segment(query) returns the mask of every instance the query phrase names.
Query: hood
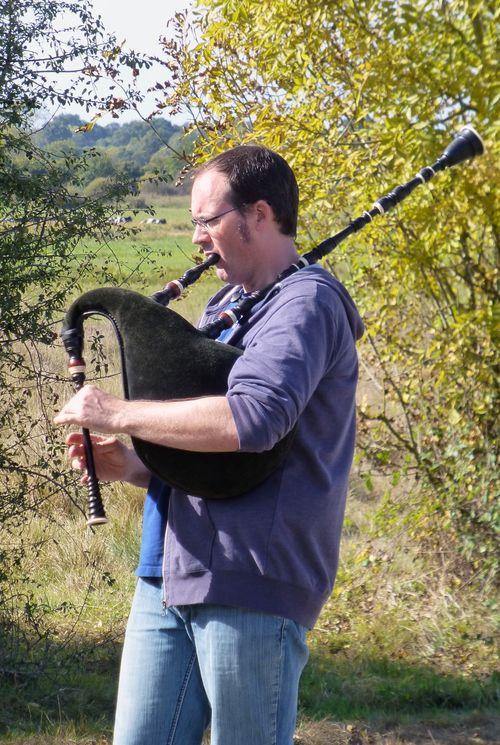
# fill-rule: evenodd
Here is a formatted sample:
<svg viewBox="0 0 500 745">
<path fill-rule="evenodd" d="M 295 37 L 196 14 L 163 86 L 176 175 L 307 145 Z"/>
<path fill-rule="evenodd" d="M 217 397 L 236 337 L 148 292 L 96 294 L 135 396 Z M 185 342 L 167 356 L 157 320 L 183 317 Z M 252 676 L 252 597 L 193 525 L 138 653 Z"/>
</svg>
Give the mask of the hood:
<svg viewBox="0 0 500 745">
<path fill-rule="evenodd" d="M 353 300 L 348 292 L 341 282 L 334 277 L 331 273 L 318 264 L 314 264 L 296 272 L 280 284 L 299 282 L 303 281 L 305 277 L 313 278 L 316 283 L 331 287 L 336 292 L 344 307 L 353 338 L 357 341 L 362 337 L 365 329 L 361 317 Z"/>
</svg>

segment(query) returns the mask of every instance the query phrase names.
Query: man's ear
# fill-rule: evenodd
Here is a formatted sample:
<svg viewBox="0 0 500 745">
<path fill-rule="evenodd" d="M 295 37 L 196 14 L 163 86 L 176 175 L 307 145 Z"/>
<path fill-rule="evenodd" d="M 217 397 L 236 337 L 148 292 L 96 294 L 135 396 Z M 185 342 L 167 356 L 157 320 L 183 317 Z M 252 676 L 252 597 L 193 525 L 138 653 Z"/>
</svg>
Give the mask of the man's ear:
<svg viewBox="0 0 500 745">
<path fill-rule="evenodd" d="M 274 221 L 274 213 L 271 206 L 264 200 L 259 200 L 253 204 L 254 209 L 254 213 L 256 220 L 257 224 L 263 224 L 268 221 Z"/>
</svg>

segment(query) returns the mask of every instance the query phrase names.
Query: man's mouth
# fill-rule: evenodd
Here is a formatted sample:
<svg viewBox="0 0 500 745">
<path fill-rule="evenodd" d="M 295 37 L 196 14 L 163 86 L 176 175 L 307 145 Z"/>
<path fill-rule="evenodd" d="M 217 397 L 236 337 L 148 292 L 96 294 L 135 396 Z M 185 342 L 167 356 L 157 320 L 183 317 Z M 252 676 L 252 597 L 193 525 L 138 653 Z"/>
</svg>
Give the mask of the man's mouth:
<svg viewBox="0 0 500 745">
<path fill-rule="evenodd" d="M 206 259 L 207 259 L 213 256 L 214 258 L 213 263 L 215 264 L 221 261 L 222 259 L 221 255 L 218 253 L 214 251 L 203 251 L 204 255 Z"/>
</svg>

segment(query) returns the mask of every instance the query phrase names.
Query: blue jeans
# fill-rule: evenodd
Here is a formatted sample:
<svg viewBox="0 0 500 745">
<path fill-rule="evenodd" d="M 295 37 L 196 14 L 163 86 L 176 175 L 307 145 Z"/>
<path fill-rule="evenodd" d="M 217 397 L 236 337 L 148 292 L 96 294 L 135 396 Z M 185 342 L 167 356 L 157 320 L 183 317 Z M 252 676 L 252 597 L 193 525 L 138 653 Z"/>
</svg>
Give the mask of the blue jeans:
<svg viewBox="0 0 500 745">
<path fill-rule="evenodd" d="M 114 738 L 114 745 L 200 745 L 205 729 L 211 724 L 211 745 L 292 745 L 296 716 L 299 679 L 308 657 L 304 627 L 288 619 L 238 608 L 212 605 L 197 605 L 163 608 L 161 579 L 139 579 L 126 632 L 120 675 Z"/>
</svg>

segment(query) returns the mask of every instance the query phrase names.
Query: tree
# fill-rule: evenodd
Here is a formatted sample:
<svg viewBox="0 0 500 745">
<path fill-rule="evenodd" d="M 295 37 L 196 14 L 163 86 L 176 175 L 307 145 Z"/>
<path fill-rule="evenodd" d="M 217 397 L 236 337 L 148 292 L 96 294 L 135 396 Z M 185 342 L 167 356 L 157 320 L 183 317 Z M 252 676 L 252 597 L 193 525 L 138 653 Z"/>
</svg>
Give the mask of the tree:
<svg viewBox="0 0 500 745">
<path fill-rule="evenodd" d="M 129 179 L 109 179 L 101 197 L 85 199 L 77 195 L 93 152 L 81 156 L 73 152 L 53 154 L 34 144 L 30 130 L 42 106 L 77 102 L 91 108 L 106 108 L 113 111 L 126 105 L 116 92 L 127 85 L 120 77 L 118 65 L 135 73 L 144 63 L 133 54 L 125 54 L 82 3 L 51 0 L 5 0 L 0 6 L 0 419 L 2 434 L 0 445 L 0 620 L 2 669 L 12 654 L 19 673 L 19 658 L 29 663 L 29 655 L 17 637 L 15 646 L 8 642 L 24 628 L 25 639 L 40 641 L 44 634 L 40 616 L 44 612 L 33 600 L 29 576 L 31 556 L 36 555 L 36 546 L 28 545 L 24 528 L 32 511 L 43 510 L 48 499 L 62 493 L 74 501 L 75 490 L 74 479 L 66 474 L 60 438 L 52 435 L 48 410 L 58 400 L 53 375 L 48 374 L 42 361 L 52 341 L 67 294 L 92 267 L 92 257 L 81 242 L 91 237 L 99 244 L 112 237 L 109 218 L 119 202 L 134 188 Z M 96 79 L 107 76 L 112 83 L 103 98 L 92 91 Z M 79 72 L 71 83 L 64 82 L 70 69 L 75 76 L 75 67 Z"/>
<path fill-rule="evenodd" d="M 495 5 L 489 0 L 418 0 L 412 3 L 389 0 L 366 0 L 319 4 L 311 0 L 298 4 L 290 0 L 209 0 L 190 23 L 180 15 L 175 40 L 165 44 L 166 65 L 176 82 L 158 88 L 164 105 L 188 107 L 196 121 L 198 159 L 237 143 L 260 142 L 284 154 L 297 173 L 301 192 L 301 244 L 305 247 L 337 231 L 395 184 L 404 182 L 437 157 L 457 130 L 472 122 L 486 139 L 487 155 L 460 171 L 450 172 L 418 192 L 392 215 L 340 246 L 326 263 L 348 284 L 364 315 L 368 332 L 359 354 L 367 379 L 360 405 L 360 439 L 368 485 L 373 471 L 386 473 L 392 481 L 380 513 L 381 532 L 395 521 L 452 558 L 459 554 L 481 572 L 495 561 L 496 510 L 492 475 L 496 462 L 494 438 L 498 394 L 494 376 L 493 313 L 497 296 L 498 224 L 493 188 L 499 169 L 493 153 L 498 121 L 498 97 L 496 93 Z"/>
</svg>

